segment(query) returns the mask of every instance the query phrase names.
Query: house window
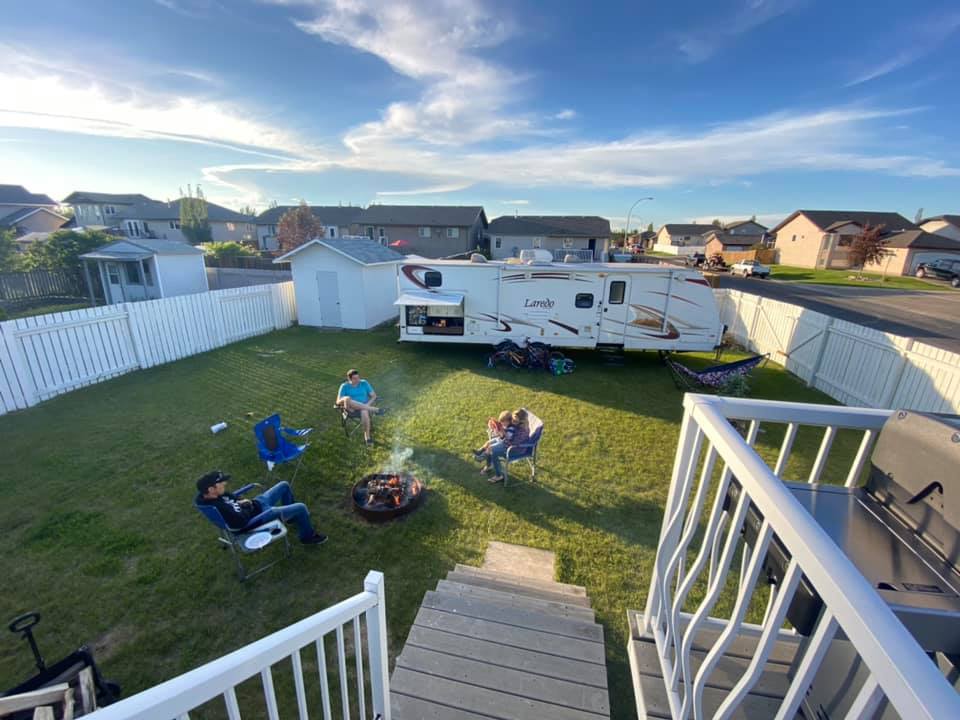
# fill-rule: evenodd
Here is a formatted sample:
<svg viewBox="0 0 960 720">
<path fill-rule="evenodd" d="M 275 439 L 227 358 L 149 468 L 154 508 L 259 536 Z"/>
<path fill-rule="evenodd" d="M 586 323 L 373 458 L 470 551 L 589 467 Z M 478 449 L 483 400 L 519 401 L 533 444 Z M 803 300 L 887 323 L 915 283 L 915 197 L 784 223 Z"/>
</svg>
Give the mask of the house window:
<svg viewBox="0 0 960 720">
<path fill-rule="evenodd" d="M 625 293 L 625 281 L 613 281 L 610 285 L 608 304 L 614 305 L 617 304 L 623 304 Z"/>
<path fill-rule="evenodd" d="M 459 238 L 459 228 L 455 227 L 451 228 L 446 228 L 446 235 L 448 239 L 454 239 Z"/>
<path fill-rule="evenodd" d="M 594 301 L 594 295 L 591 293 L 578 293 L 575 297 L 575 308 L 592 308 Z"/>
<path fill-rule="evenodd" d="M 442 276 L 440 271 L 426 271 L 424 275 L 424 284 L 428 287 L 440 287 L 442 284 Z"/>
<path fill-rule="evenodd" d="M 329 227 L 328 228 L 328 237 L 331 238 L 335 238 L 337 237 L 336 232 L 336 227 L 332 226 L 331 226 Z"/>
<path fill-rule="evenodd" d="M 535 249 L 540 249 L 542 246 L 542 238 L 540 237 L 534 237 L 532 243 L 532 247 Z"/>
<path fill-rule="evenodd" d="M 365 234 L 366 234 L 368 238 L 373 239 L 374 237 L 374 228 L 371 226 L 367 226 L 365 229 Z"/>
<path fill-rule="evenodd" d="M 106 205 L 108 206 L 104 206 L 104 214 L 107 215 L 112 215 L 116 214 L 116 210 L 114 206 L 110 205 Z"/>
<path fill-rule="evenodd" d="M 419 227 L 419 236 L 422 238 L 431 238 L 431 227 Z"/>
<path fill-rule="evenodd" d="M 572 238 L 563 238 L 562 243 L 563 248 L 565 249 L 569 249 L 573 248 L 574 243 Z"/>
<path fill-rule="evenodd" d="M 379 227 L 381 228 L 378 228 L 378 237 L 382 239 L 383 238 L 385 237 L 385 230 L 383 227 Z"/>
<path fill-rule="evenodd" d="M 792 235 L 791 241 L 793 242 L 796 242 L 797 238 L 797 235 L 796 234 Z"/>
<path fill-rule="evenodd" d="M 234 223 L 230 222 L 227 222 L 226 225 L 227 230 L 233 232 L 231 231 L 235 231 L 236 227 Z"/>
<path fill-rule="evenodd" d="M 138 285 L 142 284 L 141 282 L 139 270 L 139 263 L 135 262 L 126 262 L 124 266 L 126 274 L 127 283 L 131 285 Z"/>
<path fill-rule="evenodd" d="M 169 228 L 172 229 L 178 230 L 181 228 L 180 221 L 178 220 L 173 220 L 169 221 Z"/>
<path fill-rule="evenodd" d="M 275 236 L 277 233 L 277 226 L 275 225 L 269 225 L 268 228 L 268 233 L 271 235 Z"/>
<path fill-rule="evenodd" d="M 154 286 L 152 275 L 151 265 L 149 260 L 142 263 L 143 272 L 145 280 L 147 286 Z"/>
<path fill-rule="evenodd" d="M 126 221 L 127 234 L 131 237 L 141 237 L 143 234 L 143 226 L 141 221 L 133 220 Z"/>
<path fill-rule="evenodd" d="M 496 237 L 495 240 L 495 248 L 497 249 L 501 249 L 502 245 L 502 238 L 500 237 Z"/>
<path fill-rule="evenodd" d="M 117 264 L 113 263 L 108 263 L 106 267 L 108 275 L 109 283 L 112 285 L 120 285 L 120 279 L 119 270 Z"/>
</svg>

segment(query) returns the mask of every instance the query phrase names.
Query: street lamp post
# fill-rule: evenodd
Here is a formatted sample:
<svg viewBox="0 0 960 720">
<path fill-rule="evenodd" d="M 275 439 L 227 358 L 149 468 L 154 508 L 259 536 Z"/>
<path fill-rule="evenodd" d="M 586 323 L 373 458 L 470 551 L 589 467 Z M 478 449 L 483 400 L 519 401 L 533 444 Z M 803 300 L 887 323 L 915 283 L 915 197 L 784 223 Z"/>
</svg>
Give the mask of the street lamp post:
<svg viewBox="0 0 960 720">
<path fill-rule="evenodd" d="M 624 244 L 623 242 L 624 249 L 626 249 L 627 243 L 627 237 L 629 230 L 629 223 L 632 212 L 636 205 L 643 201 L 649 200 L 653 200 L 653 197 L 644 197 L 635 201 L 631 206 L 628 212 L 627 218 L 624 230 Z"/>
</svg>

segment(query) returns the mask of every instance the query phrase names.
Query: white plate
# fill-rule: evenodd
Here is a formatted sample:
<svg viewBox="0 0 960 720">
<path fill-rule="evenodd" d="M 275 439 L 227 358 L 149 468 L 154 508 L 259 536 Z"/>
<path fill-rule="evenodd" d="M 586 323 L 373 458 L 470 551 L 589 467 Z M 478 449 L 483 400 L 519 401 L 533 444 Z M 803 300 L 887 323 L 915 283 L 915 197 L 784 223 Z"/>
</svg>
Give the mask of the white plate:
<svg viewBox="0 0 960 720">
<path fill-rule="evenodd" d="M 261 549 L 270 543 L 272 537 L 269 532 L 258 532 L 249 536 L 245 539 L 244 544 L 247 549 L 254 550 Z"/>
</svg>

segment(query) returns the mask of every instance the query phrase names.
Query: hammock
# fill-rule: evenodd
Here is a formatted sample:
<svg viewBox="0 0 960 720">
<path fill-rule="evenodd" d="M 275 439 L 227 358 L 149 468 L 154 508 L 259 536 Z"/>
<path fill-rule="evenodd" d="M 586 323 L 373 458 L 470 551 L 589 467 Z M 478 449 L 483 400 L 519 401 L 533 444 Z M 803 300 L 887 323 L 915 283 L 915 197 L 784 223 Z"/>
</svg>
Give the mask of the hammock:
<svg viewBox="0 0 960 720">
<path fill-rule="evenodd" d="M 765 364 L 768 359 L 768 354 L 758 355 L 741 360 L 712 366 L 699 371 L 695 371 L 671 359 L 668 354 L 662 354 L 663 360 L 670 370 L 676 385 L 680 390 L 707 389 L 718 390 L 728 383 L 734 376 L 749 374 L 758 365 Z"/>
</svg>

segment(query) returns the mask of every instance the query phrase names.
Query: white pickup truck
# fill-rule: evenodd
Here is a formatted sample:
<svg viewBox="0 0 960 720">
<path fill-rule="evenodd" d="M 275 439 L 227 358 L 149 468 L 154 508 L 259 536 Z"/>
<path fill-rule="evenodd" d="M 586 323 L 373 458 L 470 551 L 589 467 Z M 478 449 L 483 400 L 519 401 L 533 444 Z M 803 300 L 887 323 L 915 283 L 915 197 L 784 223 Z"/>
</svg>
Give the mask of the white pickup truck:
<svg viewBox="0 0 960 720">
<path fill-rule="evenodd" d="M 745 277 L 751 276 L 763 278 L 769 278 L 771 271 L 770 267 L 766 266 L 755 260 L 746 260 L 735 263 L 731 268 L 731 275 L 741 275 Z"/>
</svg>

